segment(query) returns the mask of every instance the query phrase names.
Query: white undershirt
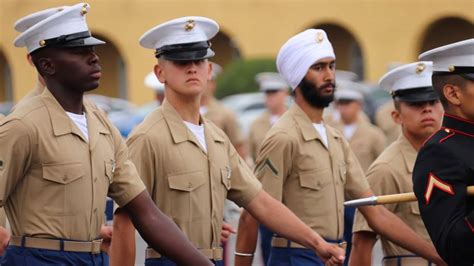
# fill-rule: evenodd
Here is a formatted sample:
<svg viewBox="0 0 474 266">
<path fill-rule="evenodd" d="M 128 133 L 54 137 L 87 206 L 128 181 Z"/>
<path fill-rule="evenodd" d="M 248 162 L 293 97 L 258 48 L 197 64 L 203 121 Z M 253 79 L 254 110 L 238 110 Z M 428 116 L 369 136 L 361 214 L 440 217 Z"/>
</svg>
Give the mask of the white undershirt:
<svg viewBox="0 0 474 266">
<path fill-rule="evenodd" d="M 328 148 L 328 140 L 326 130 L 323 123 L 313 123 L 313 126 L 319 134 L 324 145 Z"/>
<path fill-rule="evenodd" d="M 87 141 L 89 141 L 88 130 L 87 121 L 85 113 L 79 115 L 79 114 L 72 113 L 70 112 L 66 112 L 66 113 L 70 118 L 73 121 L 83 134 Z"/>
<path fill-rule="evenodd" d="M 343 129 L 343 133 L 346 139 L 349 140 L 351 139 L 355 132 L 357 128 L 357 124 L 355 123 L 352 124 L 344 125 Z"/>
<path fill-rule="evenodd" d="M 188 128 L 194 135 L 197 139 L 206 153 L 207 153 L 207 146 L 205 138 L 204 130 L 204 126 L 203 124 L 199 125 L 195 125 L 195 124 L 184 121 L 183 121 L 184 123 Z"/>
</svg>

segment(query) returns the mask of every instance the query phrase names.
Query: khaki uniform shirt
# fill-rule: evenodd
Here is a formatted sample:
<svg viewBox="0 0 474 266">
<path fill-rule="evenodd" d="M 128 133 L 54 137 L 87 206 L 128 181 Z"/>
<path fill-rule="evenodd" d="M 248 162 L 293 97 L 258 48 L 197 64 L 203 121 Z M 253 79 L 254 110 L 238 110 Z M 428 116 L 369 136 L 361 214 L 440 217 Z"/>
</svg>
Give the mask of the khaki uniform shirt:
<svg viewBox="0 0 474 266">
<path fill-rule="evenodd" d="M 87 241 L 99 238 L 100 226 L 105 223 L 104 214 L 107 195 L 114 199 L 121 207 L 145 190 L 145 186 L 138 176 L 135 167 L 128 158 L 127 147 L 119 132 L 99 109 L 90 103 L 84 102 L 88 126 L 89 143 L 84 136 L 50 92 L 46 89 L 41 96 L 29 99 L 0 123 L 0 205 L 4 206 L 12 228 L 13 235 L 20 236 L 26 235 L 36 237 L 57 238 Z"/>
<path fill-rule="evenodd" d="M 256 195 L 261 189 L 261 185 L 246 164 L 240 157 L 224 133 L 211 122 L 206 119 L 202 120 L 207 146 L 207 153 L 203 150 L 194 134 L 187 128 L 180 116 L 171 104 L 165 99 L 164 103 L 147 117 L 132 133 L 127 141 L 132 159 L 136 166 L 152 198 L 158 207 L 173 220 L 195 246 L 202 249 L 220 247 L 220 238 L 224 209 L 224 202 L 226 198 L 236 202 L 240 206 L 246 206 Z"/>
<path fill-rule="evenodd" d="M 233 111 L 229 109 L 222 104 L 216 99 L 212 98 L 209 103 L 206 107 L 207 111 L 203 116 L 212 122 L 226 134 L 232 144 L 236 146 L 243 143 L 244 141 L 236 116 Z"/>
<path fill-rule="evenodd" d="M 371 166 L 367 174 L 369 183 L 375 195 L 382 195 L 413 192 L 412 173 L 417 154 L 417 152 L 404 136 L 400 135 L 398 139 L 387 148 L 376 160 Z M 389 204 L 384 206 L 399 217 L 404 222 L 409 226 L 425 240 L 431 242 L 420 215 L 419 207 L 417 202 L 409 202 L 411 203 Z M 385 256 L 409 255 L 414 254 L 381 237 L 382 245 Z M 364 217 L 357 211 L 355 217 L 353 228 L 353 232 L 364 231 L 373 231 L 368 225 Z"/>
<path fill-rule="evenodd" d="M 256 175 L 262 183 L 264 190 L 283 203 L 305 223 L 325 238 L 335 240 L 341 239 L 343 235 L 344 201 L 348 199 L 354 199 L 359 198 L 370 189 L 364 174 L 354 154 L 340 132 L 329 126 L 325 126 L 327 134 L 329 150 L 323 143 L 309 118 L 298 105 L 293 105 L 278 121 L 269 131 L 261 147 L 256 164 Z"/>
<path fill-rule="evenodd" d="M 379 107 L 376 112 L 375 119 L 375 124 L 382 129 L 385 134 L 387 138 L 387 143 L 389 144 L 395 141 L 401 134 L 401 127 L 393 121 L 391 114 L 392 111 L 395 110 L 393 102 L 391 100 Z"/>
<path fill-rule="evenodd" d="M 364 172 L 366 172 L 369 167 L 372 163 L 382 152 L 385 148 L 386 142 L 386 138 L 384 134 L 380 129 L 367 122 L 360 119 L 356 123 L 356 129 L 352 137 L 348 140 L 351 148 L 354 152 L 361 165 Z M 338 123 L 333 126 L 342 132 L 344 126 L 342 123 Z"/>
<path fill-rule="evenodd" d="M 265 137 L 267 133 L 270 129 L 272 127 L 270 119 L 271 119 L 271 114 L 267 111 L 266 111 L 254 121 L 251 125 L 249 132 L 248 142 L 250 154 L 254 161 L 256 159 L 258 154 L 259 148 Z"/>
</svg>

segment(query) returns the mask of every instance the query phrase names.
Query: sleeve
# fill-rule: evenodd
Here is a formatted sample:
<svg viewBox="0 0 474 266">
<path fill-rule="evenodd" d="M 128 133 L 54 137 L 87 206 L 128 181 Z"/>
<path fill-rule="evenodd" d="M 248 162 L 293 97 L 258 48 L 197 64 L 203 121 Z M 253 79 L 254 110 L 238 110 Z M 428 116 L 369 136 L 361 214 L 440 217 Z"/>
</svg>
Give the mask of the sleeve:
<svg viewBox="0 0 474 266">
<path fill-rule="evenodd" d="M 154 166 L 155 156 L 151 142 L 149 138 L 146 134 L 139 134 L 135 135 L 132 135 L 127 141 L 128 146 L 130 154 L 130 158 L 134 164 L 137 169 L 138 173 L 145 185 L 150 195 L 153 195 L 155 188 L 155 183 L 156 169 Z"/>
<path fill-rule="evenodd" d="M 396 181 L 395 175 L 390 166 L 384 163 L 376 163 L 371 166 L 368 170 L 367 176 L 368 182 L 372 191 L 376 195 L 384 195 L 400 193 L 400 189 L 398 184 Z M 374 232 L 369 226 L 363 215 L 357 211 L 354 221 L 353 232 L 363 231 L 367 231 Z M 389 204 L 384 206 L 390 211 L 394 213 L 397 207 L 397 204 Z"/>
<path fill-rule="evenodd" d="M 262 186 L 243 159 L 242 159 L 233 146 L 229 142 L 228 146 L 231 169 L 231 188 L 228 193 L 227 198 L 231 200 L 241 207 L 245 207 L 253 199 L 262 188 Z"/>
<path fill-rule="evenodd" d="M 438 252 L 445 261 L 450 265 L 466 265 L 466 262 L 474 263 L 474 253 L 472 249 L 474 245 L 474 215 L 472 207 L 474 204 L 474 199 L 466 197 L 466 189 L 468 184 L 472 184 L 472 179 L 474 174 L 471 168 L 464 163 L 462 159 L 458 156 L 446 146 L 442 144 L 430 144 L 423 147 L 419 153 L 415 164 L 413 177 L 414 191 L 418 200 L 419 207 L 423 221 Z"/>
<path fill-rule="evenodd" d="M 291 172 L 291 167 L 293 160 L 293 155 L 296 154 L 297 144 L 297 140 L 282 131 L 269 136 L 265 139 L 260 148 L 256 163 L 255 174 L 262 184 L 264 190 L 276 199 L 282 202 L 283 185 L 287 178 Z"/>
<path fill-rule="evenodd" d="M 112 126 L 111 130 L 115 146 L 115 168 L 113 172 L 113 180 L 109 187 L 108 196 L 115 200 L 119 206 L 124 206 L 145 190 L 145 187 L 137 172 L 135 165 L 132 162 L 129 157 L 127 145 L 116 128 Z"/>
<path fill-rule="evenodd" d="M 31 130 L 20 120 L 14 119 L 15 120 L 5 121 L 0 126 L 0 206 L 4 205 L 11 193 L 19 182 L 25 177 L 31 165 L 32 159 L 34 137 Z"/>
<path fill-rule="evenodd" d="M 360 164 L 348 143 L 344 138 L 340 138 L 343 146 L 346 165 L 346 183 L 344 187 L 345 198 L 350 200 L 355 199 L 361 198 L 364 193 L 370 190 L 370 188 L 363 170 Z"/>
</svg>

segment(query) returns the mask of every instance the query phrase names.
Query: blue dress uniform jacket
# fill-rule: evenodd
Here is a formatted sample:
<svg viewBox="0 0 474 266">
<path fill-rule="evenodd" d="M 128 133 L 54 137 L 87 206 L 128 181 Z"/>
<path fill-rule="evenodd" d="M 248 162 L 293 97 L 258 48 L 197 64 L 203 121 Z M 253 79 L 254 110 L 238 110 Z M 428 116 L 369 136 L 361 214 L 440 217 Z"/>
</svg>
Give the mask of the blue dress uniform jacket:
<svg viewBox="0 0 474 266">
<path fill-rule="evenodd" d="M 413 175 L 414 191 L 417 197 L 423 221 L 432 240 L 440 256 L 450 265 L 473 265 L 474 261 L 474 197 L 466 196 L 466 187 L 474 184 L 474 122 L 465 120 L 445 113 L 442 128 L 427 141 L 419 152 L 416 162 Z"/>
</svg>

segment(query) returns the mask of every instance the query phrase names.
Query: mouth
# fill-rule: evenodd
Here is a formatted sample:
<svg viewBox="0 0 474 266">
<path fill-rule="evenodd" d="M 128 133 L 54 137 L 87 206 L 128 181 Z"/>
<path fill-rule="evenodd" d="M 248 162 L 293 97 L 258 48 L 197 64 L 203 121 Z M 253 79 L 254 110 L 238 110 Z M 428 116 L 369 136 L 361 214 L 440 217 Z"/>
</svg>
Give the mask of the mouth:
<svg viewBox="0 0 474 266">
<path fill-rule="evenodd" d="M 102 75 L 101 72 L 101 70 L 100 69 L 93 71 L 90 75 L 91 77 L 96 79 L 100 79 Z"/>
<path fill-rule="evenodd" d="M 194 82 L 198 82 L 199 84 L 200 80 L 196 78 L 189 78 L 191 79 L 188 79 L 185 81 L 189 83 Z"/>
<path fill-rule="evenodd" d="M 425 118 L 420 121 L 423 123 L 433 123 L 436 121 L 432 118 Z"/>
</svg>

